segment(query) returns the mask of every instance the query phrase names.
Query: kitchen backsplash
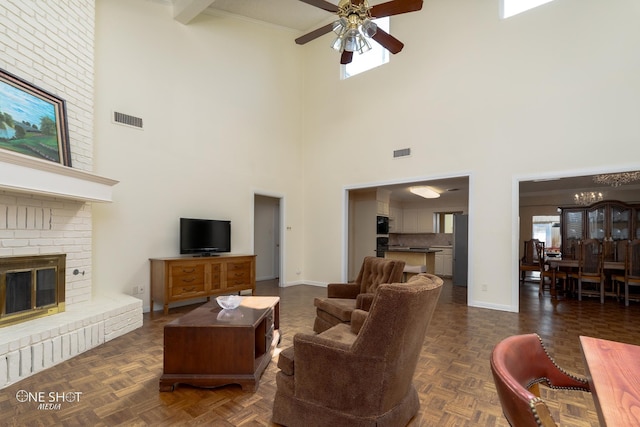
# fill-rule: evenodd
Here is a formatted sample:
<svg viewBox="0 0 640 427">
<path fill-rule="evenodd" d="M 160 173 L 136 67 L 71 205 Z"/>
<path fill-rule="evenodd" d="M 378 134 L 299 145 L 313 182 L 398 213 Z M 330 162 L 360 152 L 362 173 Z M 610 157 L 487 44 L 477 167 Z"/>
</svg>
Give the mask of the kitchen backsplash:
<svg viewBox="0 0 640 427">
<path fill-rule="evenodd" d="M 416 247 L 450 246 L 452 245 L 453 239 L 453 234 L 449 233 L 429 233 L 401 234 L 389 233 L 389 246 Z"/>
</svg>

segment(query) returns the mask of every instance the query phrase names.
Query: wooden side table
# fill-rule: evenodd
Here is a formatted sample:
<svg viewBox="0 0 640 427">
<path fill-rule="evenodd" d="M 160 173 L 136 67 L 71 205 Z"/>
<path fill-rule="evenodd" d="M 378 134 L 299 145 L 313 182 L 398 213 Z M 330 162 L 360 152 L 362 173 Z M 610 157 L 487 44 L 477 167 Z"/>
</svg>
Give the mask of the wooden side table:
<svg viewBox="0 0 640 427">
<path fill-rule="evenodd" d="M 243 297 L 241 305 L 233 310 L 224 310 L 214 301 L 209 302 L 166 325 L 164 329 L 164 356 L 163 373 L 160 379 L 160 391 L 173 391 L 176 384 L 182 383 L 202 387 L 215 387 L 230 384 L 239 384 L 244 391 L 254 392 L 258 388 L 260 378 L 270 361 L 274 350 L 279 341 L 279 297 Z"/>
</svg>

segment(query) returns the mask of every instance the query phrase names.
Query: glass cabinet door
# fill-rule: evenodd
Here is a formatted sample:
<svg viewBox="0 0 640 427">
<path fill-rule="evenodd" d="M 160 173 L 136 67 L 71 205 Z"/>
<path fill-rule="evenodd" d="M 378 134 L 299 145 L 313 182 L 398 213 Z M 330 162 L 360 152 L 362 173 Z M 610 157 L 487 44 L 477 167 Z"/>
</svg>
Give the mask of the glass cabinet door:
<svg viewBox="0 0 640 427">
<path fill-rule="evenodd" d="M 579 241 L 583 240 L 585 235 L 584 224 L 584 209 L 576 210 L 568 209 L 562 211 L 562 257 L 568 259 L 573 259 L 577 258 L 578 254 L 577 250 Z"/>
<path fill-rule="evenodd" d="M 611 231 L 611 238 L 614 240 L 626 240 L 630 239 L 631 213 L 631 209 L 618 205 L 611 205 L 610 217 Z"/>
<path fill-rule="evenodd" d="M 587 220 L 588 224 L 587 231 L 587 238 L 593 239 L 597 239 L 601 240 L 605 238 L 605 223 L 606 207 L 603 206 L 587 210 Z"/>
</svg>

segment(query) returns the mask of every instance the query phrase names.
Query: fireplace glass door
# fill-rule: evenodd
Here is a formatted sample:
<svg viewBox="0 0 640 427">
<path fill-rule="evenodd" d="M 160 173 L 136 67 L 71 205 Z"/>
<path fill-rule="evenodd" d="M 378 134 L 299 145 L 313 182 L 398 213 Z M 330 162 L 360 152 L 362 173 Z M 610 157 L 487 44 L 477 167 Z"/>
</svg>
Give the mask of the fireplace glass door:
<svg viewBox="0 0 640 427">
<path fill-rule="evenodd" d="M 15 323 L 33 318 L 64 311 L 65 283 L 65 255 L 44 255 L 42 256 L 18 257 L 0 258 L 0 326 Z"/>
</svg>

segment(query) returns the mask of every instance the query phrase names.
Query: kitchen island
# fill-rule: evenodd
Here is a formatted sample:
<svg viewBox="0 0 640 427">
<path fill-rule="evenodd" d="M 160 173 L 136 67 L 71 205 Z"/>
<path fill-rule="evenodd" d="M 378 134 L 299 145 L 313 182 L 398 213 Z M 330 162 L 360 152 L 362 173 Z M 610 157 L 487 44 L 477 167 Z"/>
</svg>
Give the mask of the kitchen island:
<svg viewBox="0 0 640 427">
<path fill-rule="evenodd" d="M 426 273 L 435 274 L 435 253 L 443 251 L 441 249 L 437 249 L 414 247 L 399 247 L 389 246 L 385 253 L 385 258 L 400 260 L 405 261 L 406 266 L 426 266 Z"/>
</svg>

